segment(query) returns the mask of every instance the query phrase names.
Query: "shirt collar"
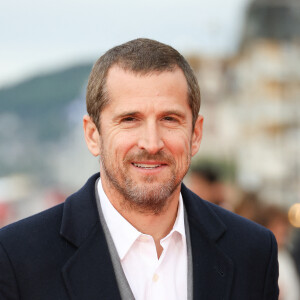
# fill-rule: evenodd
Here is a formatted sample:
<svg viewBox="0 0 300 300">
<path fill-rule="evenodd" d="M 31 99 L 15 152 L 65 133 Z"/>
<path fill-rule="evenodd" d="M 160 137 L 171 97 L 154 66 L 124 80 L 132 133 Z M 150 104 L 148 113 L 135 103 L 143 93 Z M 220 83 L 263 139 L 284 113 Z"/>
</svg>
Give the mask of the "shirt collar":
<svg viewBox="0 0 300 300">
<path fill-rule="evenodd" d="M 184 215 L 184 206 L 182 197 L 181 193 L 180 193 L 178 209 L 177 215 L 173 228 L 171 232 L 177 231 L 179 233 L 185 238 L 185 232 Z"/>
<path fill-rule="evenodd" d="M 101 178 L 98 181 L 97 189 L 99 196 L 101 206 L 104 217 L 118 253 L 121 260 L 123 259 L 133 244 L 142 233 L 140 232 L 125 219 L 114 207 L 109 200 L 105 193 L 103 189 Z M 178 232 L 182 237 L 182 239 L 185 239 L 184 211 L 183 202 L 181 192 L 180 194 L 179 203 L 177 215 L 173 228 L 171 231 L 163 240 L 171 236 L 174 232 Z"/>
</svg>

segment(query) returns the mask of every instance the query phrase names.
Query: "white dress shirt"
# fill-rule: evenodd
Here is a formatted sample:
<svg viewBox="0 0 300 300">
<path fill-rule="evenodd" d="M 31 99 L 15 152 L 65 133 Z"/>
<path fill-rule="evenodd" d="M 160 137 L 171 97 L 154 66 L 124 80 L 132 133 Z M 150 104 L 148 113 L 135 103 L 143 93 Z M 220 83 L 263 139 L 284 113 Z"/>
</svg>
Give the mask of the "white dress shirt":
<svg viewBox="0 0 300 300">
<path fill-rule="evenodd" d="M 184 212 L 182 196 L 180 195 L 178 211 L 175 223 L 170 233 L 160 241 L 163 251 L 158 260 L 155 244 L 152 236 L 140 232 L 127 221 L 113 206 L 107 197 L 103 189 L 102 184 L 100 179 L 97 186 L 100 202 L 104 217 L 113 240 L 121 262 L 122 267 L 130 287 L 136 300 L 177 300 L 183 300 L 187 299 L 187 254 L 186 239 L 184 221 Z"/>
<path fill-rule="evenodd" d="M 279 249 L 278 254 L 279 273 L 279 277 L 278 281 L 280 292 L 279 299 L 284 300 L 300 300 L 300 292 L 299 283 L 300 283 L 295 263 L 290 253 L 285 249 Z"/>
</svg>

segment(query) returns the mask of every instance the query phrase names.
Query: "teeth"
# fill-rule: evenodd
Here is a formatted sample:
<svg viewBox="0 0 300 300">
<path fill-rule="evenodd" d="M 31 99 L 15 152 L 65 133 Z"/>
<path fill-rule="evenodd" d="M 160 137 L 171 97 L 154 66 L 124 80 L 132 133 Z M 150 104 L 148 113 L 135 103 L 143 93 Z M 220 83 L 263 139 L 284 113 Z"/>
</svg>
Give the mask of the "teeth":
<svg viewBox="0 0 300 300">
<path fill-rule="evenodd" d="M 161 165 L 157 164 L 153 165 L 147 164 L 141 164 L 133 163 L 133 165 L 139 168 L 149 169 L 153 169 L 158 167 Z"/>
</svg>

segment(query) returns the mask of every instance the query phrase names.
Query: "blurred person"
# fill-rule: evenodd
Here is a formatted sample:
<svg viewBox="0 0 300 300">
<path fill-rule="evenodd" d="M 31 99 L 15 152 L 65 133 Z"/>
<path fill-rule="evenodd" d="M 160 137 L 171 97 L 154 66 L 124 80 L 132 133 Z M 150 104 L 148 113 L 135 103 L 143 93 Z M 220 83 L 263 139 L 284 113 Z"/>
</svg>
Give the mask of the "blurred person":
<svg viewBox="0 0 300 300">
<path fill-rule="evenodd" d="M 225 186 L 221 178 L 221 174 L 217 169 L 210 165 L 202 164 L 204 165 L 199 165 L 192 167 L 189 173 L 189 179 L 188 177 L 187 187 L 200 197 L 208 201 L 221 206 L 225 208 L 229 208 L 230 204 L 226 202 L 225 191 Z"/>
<path fill-rule="evenodd" d="M 0 299 L 42 300 L 67 299 L 181 299 L 225 299 L 230 300 L 251 299 L 278 300 L 278 284 L 277 245 L 273 234 L 268 230 L 198 197 L 181 183 L 189 168 L 191 157 L 197 153 L 201 142 L 203 117 L 199 115 L 200 103 L 200 93 L 196 77 L 183 56 L 170 46 L 148 39 L 136 39 L 111 49 L 101 56 L 94 66 L 89 79 L 87 90 L 87 115 L 82 119 L 87 147 L 94 156 L 100 156 L 100 173 L 93 175 L 79 191 L 67 198 L 65 202 L 46 211 L 8 226 L 0 231 Z"/>
<path fill-rule="evenodd" d="M 8 221 L 11 214 L 10 207 L 7 203 L 1 203 L 0 201 L 0 228 L 6 224 L 7 224 L 7 220 Z"/>
<path fill-rule="evenodd" d="M 297 271 L 295 262 L 292 256 L 287 247 L 290 240 L 291 226 L 289 222 L 287 212 L 276 206 L 271 205 L 266 207 L 265 207 L 261 215 L 261 224 L 271 230 L 274 234 L 276 238 L 278 245 L 279 276 L 279 287 L 280 291 L 279 300 L 300 300 L 300 284 L 299 277 Z"/>
<path fill-rule="evenodd" d="M 253 192 L 242 191 L 242 193 L 239 200 L 234 209 L 234 212 L 243 217 L 260 224 L 262 222 L 261 217 L 262 214 L 264 209 L 264 206 L 258 196 L 257 193 Z"/>
</svg>

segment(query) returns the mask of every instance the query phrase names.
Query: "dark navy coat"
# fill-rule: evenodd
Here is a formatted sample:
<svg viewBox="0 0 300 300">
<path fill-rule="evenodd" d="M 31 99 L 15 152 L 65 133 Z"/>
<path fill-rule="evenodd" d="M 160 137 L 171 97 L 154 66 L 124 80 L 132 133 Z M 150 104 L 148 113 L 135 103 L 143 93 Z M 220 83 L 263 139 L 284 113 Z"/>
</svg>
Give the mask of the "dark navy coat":
<svg viewBox="0 0 300 300">
<path fill-rule="evenodd" d="M 120 299 L 119 293 L 105 237 L 100 224 L 96 203 L 95 192 L 95 182 L 100 175 L 95 173 L 79 191 L 72 195 L 62 204 L 38 214 L 5 227 L 0 230 L 0 300 L 63 300 L 67 299 L 94 300 Z M 193 267 L 193 289 L 194 299 L 204 300 L 208 299 L 215 300 L 223 299 L 232 300 L 273 300 L 278 299 L 278 278 L 277 245 L 273 234 L 265 228 L 201 199 L 183 185 L 181 190 L 188 217 L 191 239 Z"/>
</svg>

